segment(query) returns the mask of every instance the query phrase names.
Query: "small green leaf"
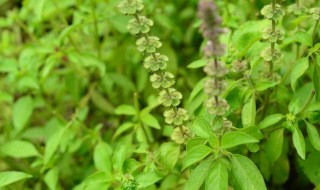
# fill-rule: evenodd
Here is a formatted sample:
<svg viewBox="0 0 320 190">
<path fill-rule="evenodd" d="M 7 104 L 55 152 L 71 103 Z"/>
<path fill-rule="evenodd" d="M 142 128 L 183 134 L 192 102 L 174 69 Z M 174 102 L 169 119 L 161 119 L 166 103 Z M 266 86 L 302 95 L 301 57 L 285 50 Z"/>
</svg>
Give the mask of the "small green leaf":
<svg viewBox="0 0 320 190">
<path fill-rule="evenodd" d="M 201 186 L 205 180 L 206 177 L 210 169 L 211 163 L 212 165 L 212 160 L 208 160 L 210 161 L 205 161 L 200 163 L 191 173 L 185 186 L 184 185 L 184 190 L 199 190 Z"/>
<path fill-rule="evenodd" d="M 24 158 L 38 156 L 39 154 L 37 150 L 33 144 L 27 141 L 15 140 L 16 141 L 11 141 L 4 143 L 1 147 L 1 153 L 4 155 L 16 158 Z"/>
<path fill-rule="evenodd" d="M 239 131 L 247 134 L 258 140 L 262 139 L 264 137 L 263 135 L 257 126 L 251 126 L 249 127 L 241 128 Z"/>
<path fill-rule="evenodd" d="M 311 144 L 316 150 L 320 151 L 320 139 L 318 131 L 315 126 L 311 124 L 308 122 L 306 122 L 307 126 L 307 131 L 309 139 L 309 140 Z"/>
<path fill-rule="evenodd" d="M 306 46 L 310 46 L 310 48 L 313 44 L 313 40 L 311 36 L 306 32 L 302 31 L 300 31 L 296 32 L 293 36 L 293 37 L 296 41 L 301 43 L 302 44 Z"/>
<path fill-rule="evenodd" d="M 10 184 L 24 179 L 30 178 L 33 176 L 26 173 L 15 171 L 7 171 L 5 172 L 0 172 L 0 187 L 3 187 Z"/>
<path fill-rule="evenodd" d="M 56 167 L 52 169 L 47 172 L 44 178 L 45 183 L 46 183 L 50 190 L 56 190 L 57 188 L 58 180 L 58 176 L 59 172 L 57 168 Z"/>
<path fill-rule="evenodd" d="M 193 164 L 203 159 L 207 156 L 212 152 L 212 149 L 207 146 L 203 145 L 199 145 L 189 151 L 187 151 L 185 158 L 184 158 L 182 170 L 183 170 Z"/>
<path fill-rule="evenodd" d="M 90 90 L 90 97 L 95 106 L 106 113 L 108 113 L 110 114 L 114 112 L 114 108 L 112 104 L 101 94 L 92 87 Z"/>
<path fill-rule="evenodd" d="M 264 129 L 273 125 L 277 123 L 282 119 L 284 118 L 284 115 L 280 114 L 274 114 L 270 115 L 264 118 L 258 125 L 260 129 Z"/>
<path fill-rule="evenodd" d="M 14 127 L 18 130 L 22 130 L 24 128 L 31 116 L 33 111 L 33 101 L 31 97 L 29 96 L 25 96 L 20 98 L 15 103 L 13 107 L 13 123 Z"/>
<path fill-rule="evenodd" d="M 132 128 L 133 128 L 134 124 L 130 122 L 126 122 L 119 126 L 114 134 L 113 139 L 115 139 L 120 135 L 126 131 Z"/>
<path fill-rule="evenodd" d="M 306 150 L 305 143 L 303 135 L 301 131 L 296 124 L 294 131 L 293 132 L 293 142 L 294 146 L 296 149 L 300 157 L 304 160 L 306 155 Z"/>
<path fill-rule="evenodd" d="M 44 163 L 45 165 L 49 163 L 49 162 L 53 156 L 56 150 L 57 150 L 60 143 L 61 139 L 64 134 L 66 130 L 66 127 L 59 130 L 50 137 L 47 142 L 46 145 L 44 153 Z"/>
<path fill-rule="evenodd" d="M 228 172 L 226 166 L 219 160 L 217 161 L 216 161 L 210 170 L 208 175 L 205 181 L 205 189 L 212 190 L 227 190 L 228 188 Z"/>
<path fill-rule="evenodd" d="M 136 115 L 136 111 L 134 107 L 130 105 L 122 105 L 118 106 L 115 110 L 115 114 L 120 115 Z"/>
<path fill-rule="evenodd" d="M 122 144 L 124 145 L 120 145 L 116 146 L 116 147 L 113 152 L 114 152 L 112 156 L 112 159 L 113 167 L 115 170 L 115 171 L 123 173 L 122 172 L 123 164 L 125 160 L 127 151 L 127 149 L 126 145 Z"/>
<path fill-rule="evenodd" d="M 161 145 L 159 149 L 160 155 L 160 161 L 168 170 L 172 170 L 173 169 L 175 165 L 178 160 L 180 151 L 180 146 L 175 143 L 168 142 L 170 143 L 165 143 Z"/>
<path fill-rule="evenodd" d="M 191 128 L 191 129 L 197 136 L 205 138 L 208 138 L 209 136 L 212 132 L 210 124 L 205 118 L 201 117 L 198 117 L 194 119 L 190 128 Z"/>
<path fill-rule="evenodd" d="M 161 129 L 160 125 L 158 121 L 154 116 L 149 113 L 147 109 L 145 109 L 141 111 L 140 115 L 141 121 L 147 125 L 156 129 Z"/>
<path fill-rule="evenodd" d="M 300 110 L 300 103 L 299 99 L 295 98 L 291 100 L 288 106 L 288 108 L 289 112 L 293 114 L 294 115 L 298 114 L 298 113 Z"/>
<path fill-rule="evenodd" d="M 107 143 L 100 141 L 95 147 L 93 155 L 94 164 L 97 170 L 99 171 L 103 171 L 109 174 L 111 174 L 112 168 L 111 157 L 112 153 L 112 149 Z"/>
<path fill-rule="evenodd" d="M 190 68 L 195 69 L 197 68 L 200 68 L 206 65 L 207 61 L 204 59 L 199 59 L 201 60 L 197 60 L 191 63 L 186 67 Z"/>
<path fill-rule="evenodd" d="M 156 183 L 157 182 L 163 178 L 163 176 L 160 172 L 154 171 L 150 171 L 150 172 L 138 175 L 136 178 L 136 180 L 139 185 L 139 189 L 142 188 L 144 188 Z"/>
<path fill-rule="evenodd" d="M 319 65 L 315 65 L 315 68 L 313 74 L 313 81 L 316 93 L 316 100 L 319 101 L 320 99 L 320 67 Z M 317 63 L 320 64 L 320 61 Z M 318 57 L 320 57 L 319 55 Z"/>
<path fill-rule="evenodd" d="M 271 133 L 266 143 L 265 148 L 266 153 L 267 157 L 270 162 L 271 166 L 276 162 L 281 155 L 283 146 L 283 135 L 284 129 L 279 129 Z"/>
<path fill-rule="evenodd" d="M 260 172 L 254 163 L 248 158 L 244 156 L 235 154 L 233 155 L 232 156 L 232 169 L 231 182 L 233 186 L 236 190 L 267 190 L 265 183 L 262 176 Z"/>
<path fill-rule="evenodd" d="M 298 80 L 306 71 L 309 67 L 309 61 L 307 57 L 302 57 L 304 58 L 299 59 L 294 66 L 294 67 L 291 74 L 291 86 L 294 91 L 295 91 L 296 87 L 296 84 Z"/>
<path fill-rule="evenodd" d="M 256 107 L 255 98 L 254 93 L 248 101 L 247 101 L 243 107 L 241 116 L 242 120 L 242 123 L 243 127 L 247 127 L 250 126 L 255 125 L 256 109 Z"/>
<path fill-rule="evenodd" d="M 231 131 L 233 132 L 229 132 L 223 135 L 221 141 L 221 147 L 226 149 L 227 148 L 231 148 L 240 145 L 244 144 L 255 143 L 259 142 L 257 139 L 248 134 L 242 132 L 236 131 Z"/>
</svg>

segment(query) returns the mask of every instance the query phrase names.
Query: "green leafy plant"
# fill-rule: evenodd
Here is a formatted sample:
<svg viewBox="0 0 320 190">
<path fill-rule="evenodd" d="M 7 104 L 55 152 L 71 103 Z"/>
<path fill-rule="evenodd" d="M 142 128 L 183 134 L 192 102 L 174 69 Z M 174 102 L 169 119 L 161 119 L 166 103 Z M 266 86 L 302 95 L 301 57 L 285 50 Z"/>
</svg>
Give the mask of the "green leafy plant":
<svg viewBox="0 0 320 190">
<path fill-rule="evenodd" d="M 320 2 L 312 0 L 272 0 L 268 1 L 224 0 L 177 1 L 121 0 L 98 1 L 90 0 L 77 1 L 40 0 L 16 1 L 0 0 L 0 188 L 6 190 L 16 189 L 37 190 L 48 189 L 53 190 L 160 189 L 209 190 L 320 189 L 320 138 L 319 133 L 320 119 L 320 34 L 319 30 Z"/>
</svg>

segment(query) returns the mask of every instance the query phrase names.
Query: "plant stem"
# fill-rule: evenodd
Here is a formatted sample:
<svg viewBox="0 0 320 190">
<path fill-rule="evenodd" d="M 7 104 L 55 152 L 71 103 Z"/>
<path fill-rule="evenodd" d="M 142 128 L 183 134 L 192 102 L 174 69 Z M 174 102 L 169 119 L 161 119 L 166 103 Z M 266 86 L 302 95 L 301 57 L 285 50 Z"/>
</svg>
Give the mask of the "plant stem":
<svg viewBox="0 0 320 190">
<path fill-rule="evenodd" d="M 271 55 L 273 58 L 274 54 L 275 42 L 272 42 L 271 45 Z M 274 35 L 275 31 L 276 23 L 274 19 L 272 19 L 272 32 Z M 271 59 L 270 66 L 270 74 L 274 73 L 273 72 L 273 62 Z M 276 0 L 272 0 L 272 8 L 274 12 L 275 10 Z"/>
<path fill-rule="evenodd" d="M 98 56 L 98 58 L 101 58 L 101 46 L 99 40 L 99 33 L 97 20 L 94 7 L 94 2 L 95 1 L 91 0 L 92 14 L 93 21 L 94 27 L 95 40 Z"/>
<path fill-rule="evenodd" d="M 318 19 L 315 24 L 312 35 L 313 40 L 315 37 L 316 37 L 318 25 L 319 25 L 319 19 Z"/>
<path fill-rule="evenodd" d="M 298 114 L 303 114 L 306 110 L 310 104 L 316 92 L 315 90 L 312 90 L 310 96 L 309 96 L 307 101 L 299 112 Z"/>
</svg>

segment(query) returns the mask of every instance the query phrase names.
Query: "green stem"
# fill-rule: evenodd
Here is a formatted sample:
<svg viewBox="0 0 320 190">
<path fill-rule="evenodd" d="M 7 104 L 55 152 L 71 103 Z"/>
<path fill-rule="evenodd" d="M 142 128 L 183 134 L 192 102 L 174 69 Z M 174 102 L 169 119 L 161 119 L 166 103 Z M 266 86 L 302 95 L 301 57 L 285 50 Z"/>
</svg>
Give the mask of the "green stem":
<svg viewBox="0 0 320 190">
<path fill-rule="evenodd" d="M 274 54 L 275 42 L 272 42 L 271 45 L 271 55 L 273 58 Z M 275 20 L 272 19 L 272 32 L 274 35 L 275 31 L 276 24 Z M 273 61 L 270 61 L 270 76 L 273 72 Z M 275 10 L 276 0 L 272 0 L 272 8 L 274 12 Z"/>
<path fill-rule="evenodd" d="M 316 92 L 315 90 L 312 90 L 311 94 L 309 95 L 311 96 L 309 96 L 307 101 L 299 112 L 298 114 L 303 114 L 309 106 Z"/>
<path fill-rule="evenodd" d="M 98 58 L 101 58 L 101 46 L 99 40 L 98 25 L 96 16 L 94 6 L 94 2 L 95 1 L 91 0 L 92 14 L 93 21 L 94 25 L 94 30 L 95 40 L 98 56 Z"/>
<path fill-rule="evenodd" d="M 318 19 L 315 24 L 312 35 L 313 40 L 315 37 L 316 37 L 318 25 L 319 25 L 319 19 Z"/>
</svg>

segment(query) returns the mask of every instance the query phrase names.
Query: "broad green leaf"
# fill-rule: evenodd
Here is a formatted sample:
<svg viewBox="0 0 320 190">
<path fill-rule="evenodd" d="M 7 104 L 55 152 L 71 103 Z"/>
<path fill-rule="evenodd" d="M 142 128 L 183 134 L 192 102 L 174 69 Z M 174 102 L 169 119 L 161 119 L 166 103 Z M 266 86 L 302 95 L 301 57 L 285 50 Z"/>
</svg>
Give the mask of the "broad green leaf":
<svg viewBox="0 0 320 190">
<path fill-rule="evenodd" d="M 122 105 L 118 106 L 115 110 L 115 114 L 120 115 L 136 115 L 136 111 L 134 107 L 130 105 Z"/>
<path fill-rule="evenodd" d="M 15 103 L 13 107 L 13 124 L 16 129 L 20 131 L 21 130 L 24 128 L 31 116 L 33 111 L 33 107 L 34 107 L 32 98 L 29 96 L 25 96 L 20 98 L 15 102 Z"/>
<path fill-rule="evenodd" d="M 104 98 L 102 94 L 101 94 L 92 87 L 91 89 L 90 87 L 90 97 L 95 106 L 106 113 L 110 114 L 114 112 L 114 108 L 112 104 L 105 98 Z"/>
<path fill-rule="evenodd" d="M 294 147 L 295 147 L 299 156 L 304 160 L 306 156 L 306 150 L 305 143 L 303 135 L 301 131 L 298 127 L 299 126 L 295 126 L 295 128 L 293 132 L 293 137 L 292 135 L 293 141 Z"/>
<path fill-rule="evenodd" d="M 204 144 L 206 140 L 205 138 L 196 137 L 191 139 L 190 139 L 187 144 L 186 149 L 188 151 L 189 151 L 196 147 Z"/>
<path fill-rule="evenodd" d="M 184 158 L 182 170 L 183 170 L 193 164 L 203 159 L 209 155 L 212 151 L 212 149 L 207 146 L 203 145 L 199 145 L 189 151 L 187 151 L 185 158 Z"/>
<path fill-rule="evenodd" d="M 274 114 L 270 115 L 264 118 L 258 125 L 260 129 L 264 129 L 273 125 L 277 123 L 282 119 L 284 118 L 284 115 L 280 114 Z"/>
<path fill-rule="evenodd" d="M 124 145 L 120 145 L 116 146 L 116 147 L 113 152 L 112 159 L 113 168 L 118 172 L 121 172 L 122 173 L 123 164 L 125 160 L 127 151 L 127 149 L 126 145 L 122 144 Z"/>
<path fill-rule="evenodd" d="M 306 122 L 307 126 L 307 131 L 309 139 L 309 140 L 311 144 L 316 150 L 320 151 L 320 139 L 318 131 L 315 126 L 311 124 L 308 122 Z"/>
<path fill-rule="evenodd" d="M 189 102 L 190 104 L 193 100 L 199 93 L 203 91 L 204 83 L 207 79 L 205 78 L 203 79 L 202 79 L 194 86 L 189 98 Z"/>
<path fill-rule="evenodd" d="M 136 177 L 136 180 L 139 185 L 138 187 L 140 188 L 144 188 L 156 183 L 157 182 L 163 178 L 163 174 L 159 173 L 161 172 L 153 171 L 149 171 L 151 172 L 141 174 Z"/>
<path fill-rule="evenodd" d="M 264 137 L 263 135 L 257 126 L 249 126 L 251 127 L 240 128 L 240 130 L 239 131 L 247 134 L 258 140 L 262 139 Z"/>
<path fill-rule="evenodd" d="M 192 171 L 190 176 L 189 177 L 187 182 L 184 187 L 184 190 L 199 190 L 201 186 L 205 180 L 206 177 L 210 169 L 211 163 L 212 165 L 212 160 L 208 160 L 210 161 L 206 161 L 202 162 Z"/>
<path fill-rule="evenodd" d="M 3 187 L 10 184 L 24 179 L 30 178 L 33 176 L 26 173 L 15 171 L 7 171 L 5 172 L 0 172 L 0 187 Z"/>
<path fill-rule="evenodd" d="M 153 128 L 157 129 L 161 129 L 160 125 L 158 121 L 154 116 L 149 113 L 147 109 L 145 109 L 141 111 L 140 114 L 141 121 L 147 125 Z"/>
<path fill-rule="evenodd" d="M 254 93 L 248 101 L 247 101 L 243 107 L 241 116 L 242 120 L 242 123 L 243 127 L 247 127 L 250 126 L 255 125 L 256 109 L 256 107 L 255 98 Z"/>
<path fill-rule="evenodd" d="M 226 149 L 227 148 L 231 148 L 240 145 L 244 144 L 255 143 L 259 142 L 257 139 L 248 134 L 238 131 L 231 131 L 233 132 L 229 132 L 223 135 L 221 141 L 221 147 Z"/>
<path fill-rule="evenodd" d="M 294 115 L 298 114 L 298 113 L 300 110 L 300 103 L 299 99 L 295 98 L 291 100 L 288 106 L 288 108 L 289 112 L 293 114 Z"/>
<path fill-rule="evenodd" d="M 228 172 L 226 166 L 219 160 L 218 159 L 210 169 L 209 173 L 205 181 L 205 189 L 210 190 L 227 190 L 228 188 Z"/>
<path fill-rule="evenodd" d="M 266 154 L 270 163 L 272 167 L 273 165 L 281 155 L 283 146 L 283 140 L 284 136 L 283 135 L 284 129 L 279 129 L 271 133 L 266 143 L 265 148 Z"/>
<path fill-rule="evenodd" d="M 272 181 L 276 182 L 274 183 L 279 185 L 283 184 L 287 182 L 290 174 L 290 167 L 289 158 L 288 160 L 287 156 L 281 156 L 276 162 L 274 165 L 274 167 L 272 169 Z"/>
<path fill-rule="evenodd" d="M 160 155 L 160 161 L 168 170 L 172 170 L 177 162 L 179 157 L 180 151 L 180 146 L 175 143 L 168 142 L 161 145 L 159 149 Z"/>
<path fill-rule="evenodd" d="M 38 20 L 39 21 L 43 20 L 42 19 L 43 8 L 46 0 L 39 0 L 35 5 L 35 13 Z"/>
<path fill-rule="evenodd" d="M 96 172 L 86 178 L 82 185 L 82 188 L 79 189 L 85 190 L 90 189 L 95 189 L 91 187 L 96 187 L 98 185 L 99 187 L 99 184 L 103 185 L 103 186 L 108 184 L 109 183 L 113 180 L 113 177 L 104 172 L 100 171 L 98 172 Z M 109 188 L 104 188 L 107 189 Z"/>
<path fill-rule="evenodd" d="M 134 124 L 130 122 L 126 122 L 119 126 L 114 134 L 113 139 L 115 139 L 120 135 L 134 126 Z"/>
<path fill-rule="evenodd" d="M 3 155 L 12 157 L 17 158 L 24 158 L 38 156 L 39 154 L 39 153 L 33 144 L 27 141 L 17 140 L 13 141 L 10 141 L 5 143 L 0 147 L 1 152 Z"/>
<path fill-rule="evenodd" d="M 235 154 L 233 155 L 232 156 L 232 171 L 231 175 L 232 179 L 231 182 L 235 190 L 267 190 L 264 180 L 260 172 L 254 163 L 248 158 L 244 156 Z"/>
<path fill-rule="evenodd" d="M 93 156 L 94 164 L 97 170 L 99 171 L 103 171 L 109 174 L 111 174 L 112 168 L 111 158 L 112 154 L 112 148 L 106 143 L 101 141 L 95 146 Z"/>
<path fill-rule="evenodd" d="M 45 165 L 48 164 L 51 159 L 58 148 L 59 145 L 63 135 L 64 135 L 65 132 L 67 127 L 65 127 L 55 132 L 48 140 L 45 147 L 44 156 L 44 163 Z"/>
<path fill-rule="evenodd" d="M 313 40 L 311 36 L 306 32 L 302 31 L 297 31 L 299 32 L 295 32 L 293 36 L 293 37 L 296 41 L 301 43 L 302 44 L 306 46 L 312 46 L 313 44 Z"/>
<path fill-rule="evenodd" d="M 205 138 L 208 138 L 209 136 L 212 132 L 210 124 L 205 118 L 201 117 L 198 117 L 194 119 L 191 126 L 191 129 L 197 136 Z"/>
<path fill-rule="evenodd" d="M 46 184 L 49 188 L 50 190 L 54 190 L 58 189 L 57 187 L 59 175 L 59 172 L 57 168 L 56 167 L 52 169 L 47 172 L 44 178 L 44 180 Z"/>
<path fill-rule="evenodd" d="M 191 63 L 186 67 L 194 69 L 196 68 L 200 68 L 206 65 L 207 61 L 204 59 L 199 59 L 201 60 L 197 60 Z"/>
<path fill-rule="evenodd" d="M 309 61 L 307 57 L 302 57 L 304 58 L 299 59 L 295 64 L 291 74 L 291 86 L 294 91 L 296 88 L 296 84 L 298 80 L 306 71 L 309 67 Z"/>
</svg>

